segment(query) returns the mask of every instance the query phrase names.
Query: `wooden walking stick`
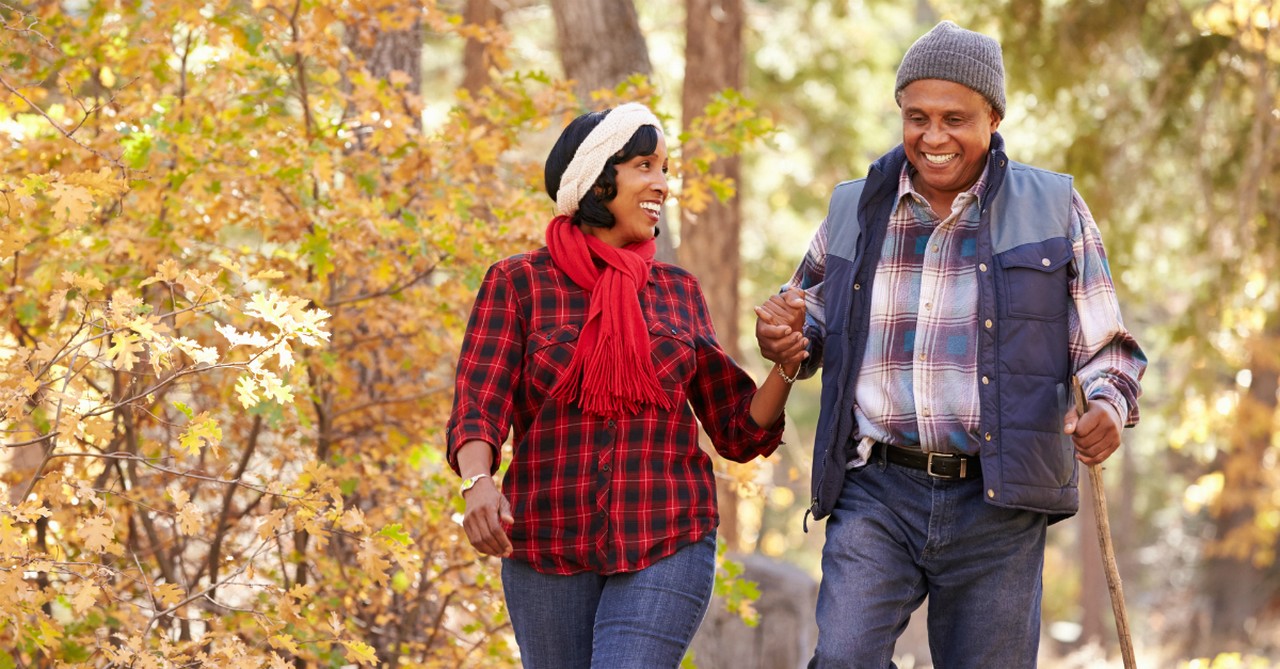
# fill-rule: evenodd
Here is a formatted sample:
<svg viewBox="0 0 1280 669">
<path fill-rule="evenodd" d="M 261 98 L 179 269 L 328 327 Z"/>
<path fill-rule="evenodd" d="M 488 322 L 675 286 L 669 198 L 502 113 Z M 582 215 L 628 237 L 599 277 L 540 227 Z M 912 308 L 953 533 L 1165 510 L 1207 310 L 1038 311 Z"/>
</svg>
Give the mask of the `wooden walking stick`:
<svg viewBox="0 0 1280 669">
<path fill-rule="evenodd" d="M 1125 669 L 1136 669 L 1132 641 L 1123 594 L 1123 590 L 1113 546 L 1101 469 L 1099 465 L 1089 465 L 1089 470 L 1098 538 L 1103 561 Z M 1088 411 L 1088 402 L 1078 378 L 1073 375 L 1072 386 L 1078 415 L 1082 416 Z"/>
</svg>

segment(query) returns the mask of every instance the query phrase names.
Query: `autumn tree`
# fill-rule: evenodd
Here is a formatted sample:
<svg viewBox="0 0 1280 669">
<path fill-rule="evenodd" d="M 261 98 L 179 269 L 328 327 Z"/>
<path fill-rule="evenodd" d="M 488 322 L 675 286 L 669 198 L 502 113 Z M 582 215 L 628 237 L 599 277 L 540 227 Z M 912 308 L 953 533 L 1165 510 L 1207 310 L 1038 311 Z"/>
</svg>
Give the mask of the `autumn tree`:
<svg viewBox="0 0 1280 669">
<path fill-rule="evenodd" d="M 480 185 L 470 176 L 572 103 L 565 86 L 520 77 L 503 78 L 500 92 L 462 102 L 441 127 L 421 128 L 422 98 L 415 88 L 415 36 L 424 28 L 446 33 L 458 25 L 429 3 L 252 3 L 229 0 L 201 5 L 100 2 L 69 13 L 56 1 L 4 7 L 0 109 L 10 150 L 0 178 L 4 220 L 0 232 L 4 329 L 0 339 L 0 424 L 8 462 L 0 521 L 0 664 L 213 664 L 248 667 L 348 663 L 506 665 L 511 661 L 500 597 L 492 574 L 459 536 L 452 475 L 443 464 L 441 428 L 448 406 L 453 351 L 479 273 L 494 256 L 527 246 L 544 221 L 531 215 L 535 168 L 506 162 L 482 186 L 497 225 L 478 225 L 468 214 Z"/>
<path fill-rule="evenodd" d="M 91 3 L 74 12 L 51 0 L 15 7 L 1 3 L 0 132 L 10 147 L 0 175 L 0 293 L 0 436 L 5 462 L 0 481 L 0 666 L 211 665 L 242 667 L 356 664 L 403 666 L 509 666 L 513 660 L 496 572 L 462 538 L 455 478 L 444 463 L 442 429 L 451 399 L 453 363 L 467 313 L 484 268 L 498 257 L 539 245 L 550 206 L 540 188 L 541 159 L 518 150 L 526 138 L 563 125 L 581 108 L 565 82 L 495 67 L 489 84 L 455 98 L 445 119 L 424 125 L 417 56 L 424 32 L 481 40 L 502 64 L 505 37 L 442 12 L 434 2 L 338 2 Z M 614 89 L 616 98 L 651 100 L 653 89 L 637 84 Z"/>
</svg>

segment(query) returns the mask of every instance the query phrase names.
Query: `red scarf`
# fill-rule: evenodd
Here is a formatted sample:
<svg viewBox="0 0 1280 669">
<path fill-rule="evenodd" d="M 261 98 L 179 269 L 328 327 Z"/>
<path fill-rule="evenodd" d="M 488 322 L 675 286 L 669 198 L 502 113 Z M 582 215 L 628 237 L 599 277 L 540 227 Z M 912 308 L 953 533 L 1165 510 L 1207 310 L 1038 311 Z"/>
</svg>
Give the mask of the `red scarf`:
<svg viewBox="0 0 1280 669">
<path fill-rule="evenodd" d="M 589 311 L 568 370 L 551 391 L 551 396 L 574 402 L 586 413 L 601 415 L 635 414 L 647 403 L 670 410 L 674 406 L 672 398 L 663 392 L 652 363 L 648 330 L 639 302 L 639 293 L 647 283 L 656 245 L 652 239 L 620 248 L 613 247 L 591 235 L 584 234 L 567 216 L 558 216 L 548 224 L 546 241 L 554 263 L 577 285 L 590 293 Z M 595 260 L 602 261 L 604 268 L 597 267 Z"/>
</svg>

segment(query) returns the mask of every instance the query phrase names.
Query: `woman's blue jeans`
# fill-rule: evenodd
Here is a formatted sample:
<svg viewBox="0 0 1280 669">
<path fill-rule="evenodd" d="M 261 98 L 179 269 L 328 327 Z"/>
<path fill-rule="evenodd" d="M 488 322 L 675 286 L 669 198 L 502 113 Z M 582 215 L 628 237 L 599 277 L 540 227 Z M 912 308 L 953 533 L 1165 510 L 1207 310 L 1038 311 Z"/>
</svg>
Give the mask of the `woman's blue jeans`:
<svg viewBox="0 0 1280 669">
<path fill-rule="evenodd" d="M 939 669 L 1035 668 L 1040 631 L 1042 577 L 1047 517 L 1040 513 L 1001 508 L 985 503 L 981 478 L 957 482 L 929 477 L 925 472 L 885 462 L 877 453 L 866 466 L 848 473 L 838 502 L 827 522 L 817 613 L 819 632 L 816 654 L 809 667 L 877 669 L 891 668 L 894 648 L 912 613 L 928 597 L 928 635 L 933 664 Z"/>
<path fill-rule="evenodd" d="M 638 572 L 602 576 L 588 572 L 567 576 L 538 573 L 523 561 L 503 559 L 502 578 L 507 605 L 525 669 L 654 669 L 678 666 L 706 611 L 714 582 L 716 544 L 715 532 Z"/>
</svg>

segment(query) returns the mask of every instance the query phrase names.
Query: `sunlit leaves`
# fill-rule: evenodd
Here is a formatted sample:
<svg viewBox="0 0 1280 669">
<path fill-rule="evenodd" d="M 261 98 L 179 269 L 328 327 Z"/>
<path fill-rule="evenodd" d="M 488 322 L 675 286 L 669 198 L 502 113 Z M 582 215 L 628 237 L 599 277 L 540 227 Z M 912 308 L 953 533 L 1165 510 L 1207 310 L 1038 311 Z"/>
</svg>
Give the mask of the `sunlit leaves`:
<svg viewBox="0 0 1280 669">
<path fill-rule="evenodd" d="M 115 539 L 113 523 L 110 519 L 102 516 L 85 519 L 79 529 L 79 534 L 85 548 L 93 552 L 104 552 L 119 555 L 123 554 L 123 548 Z"/>
<path fill-rule="evenodd" d="M 47 117 L 0 91 L 0 138 L 10 149 L 0 177 L 0 290 L 13 308 L 0 308 L 0 437 L 20 456 L 0 467 L 7 498 L 31 491 L 21 507 L 0 507 L 0 592 L 0 645 L 27 665 L 80 663 L 76 648 L 91 648 L 118 666 L 267 666 L 372 664 L 392 642 L 387 630 L 409 629 L 393 650 L 408 666 L 509 665 L 505 635 L 488 640 L 483 658 L 468 651 L 505 624 L 496 583 L 450 524 L 434 522 L 453 494 L 440 457 L 408 465 L 408 448 L 439 453 L 453 353 L 474 288 L 464 282 L 498 256 L 536 245 L 550 207 L 537 187 L 541 156 L 527 155 L 527 144 L 572 106 L 566 85 L 539 76 L 509 75 L 481 95 L 432 99 L 450 108 L 434 116 L 404 70 L 374 77 L 345 39 L 377 38 L 369 29 L 458 28 L 433 5 L 318 0 L 289 15 L 263 3 L 91 4 L 83 13 L 36 1 L 29 17 L 51 40 L 0 40 L 0 60 Z M 469 607 L 442 618 L 426 612 L 450 595 Z M 103 622 L 97 626 L 66 624 L 80 613 Z M 433 623 L 403 626 L 401 615 Z"/>
<path fill-rule="evenodd" d="M 217 420 L 209 416 L 208 412 L 204 412 L 194 418 L 183 432 L 179 438 L 179 445 L 191 455 L 197 455 L 203 446 L 216 448 L 222 441 L 222 430 Z"/>
</svg>

